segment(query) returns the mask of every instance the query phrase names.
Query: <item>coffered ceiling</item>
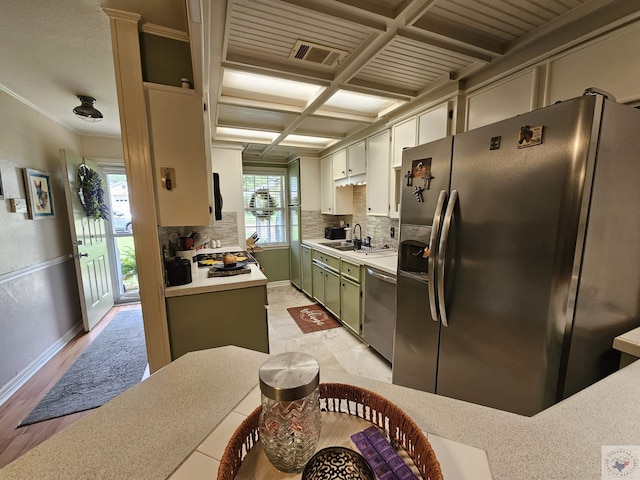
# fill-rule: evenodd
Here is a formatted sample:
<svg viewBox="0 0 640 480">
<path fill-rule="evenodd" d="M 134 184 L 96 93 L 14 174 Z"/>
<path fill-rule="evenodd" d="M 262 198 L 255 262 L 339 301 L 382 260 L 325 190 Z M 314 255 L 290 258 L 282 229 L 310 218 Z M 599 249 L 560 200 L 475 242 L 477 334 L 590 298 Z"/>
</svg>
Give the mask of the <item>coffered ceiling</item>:
<svg viewBox="0 0 640 480">
<path fill-rule="evenodd" d="M 361 132 L 387 123 L 432 93 L 453 84 L 463 87 L 468 76 L 505 65 L 517 58 L 519 62 L 603 32 L 608 28 L 637 18 L 640 5 L 634 0 L 201 0 L 189 1 L 191 13 L 201 9 L 204 49 L 205 82 L 210 99 L 212 139 L 243 143 L 246 158 L 285 160 L 297 152 L 318 153 Z M 140 13 L 143 21 L 186 31 L 189 20 L 185 0 L 66 0 L 60 3 L 47 0 L 3 0 L 0 6 L 0 86 L 79 134 L 119 135 L 119 125 L 109 26 L 102 6 Z M 101 123 L 85 124 L 70 112 L 78 103 L 76 94 L 93 95 L 97 100 L 95 106 L 106 115 Z M 274 77 L 284 82 L 274 86 L 264 77 Z"/>
</svg>

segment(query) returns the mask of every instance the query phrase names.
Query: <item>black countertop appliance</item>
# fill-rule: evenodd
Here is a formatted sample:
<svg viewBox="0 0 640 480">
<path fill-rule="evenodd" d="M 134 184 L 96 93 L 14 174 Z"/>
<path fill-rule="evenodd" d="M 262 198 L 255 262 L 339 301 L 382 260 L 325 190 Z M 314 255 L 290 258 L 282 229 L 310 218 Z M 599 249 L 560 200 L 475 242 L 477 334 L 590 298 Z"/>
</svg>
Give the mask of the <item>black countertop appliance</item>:
<svg viewBox="0 0 640 480">
<path fill-rule="evenodd" d="M 325 238 L 333 240 L 338 239 L 345 239 L 346 237 L 346 232 L 345 228 L 341 227 L 326 227 L 325 230 Z"/>
<path fill-rule="evenodd" d="M 175 286 L 188 284 L 192 282 L 191 263 L 188 259 L 176 257 L 176 258 L 166 261 L 165 264 L 168 286 Z"/>
</svg>

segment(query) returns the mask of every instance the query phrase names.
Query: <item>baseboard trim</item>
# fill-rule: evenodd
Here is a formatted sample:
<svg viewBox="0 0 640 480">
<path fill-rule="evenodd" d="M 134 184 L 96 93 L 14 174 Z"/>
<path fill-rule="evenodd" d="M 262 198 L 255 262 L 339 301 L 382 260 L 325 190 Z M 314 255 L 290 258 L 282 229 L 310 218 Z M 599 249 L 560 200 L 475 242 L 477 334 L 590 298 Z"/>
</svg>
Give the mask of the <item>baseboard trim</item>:
<svg viewBox="0 0 640 480">
<path fill-rule="evenodd" d="M 82 322 L 79 322 L 69 330 L 59 339 L 23 370 L 7 384 L 0 388 L 0 406 L 4 404 L 8 399 L 34 375 L 68 343 L 83 329 Z"/>
</svg>

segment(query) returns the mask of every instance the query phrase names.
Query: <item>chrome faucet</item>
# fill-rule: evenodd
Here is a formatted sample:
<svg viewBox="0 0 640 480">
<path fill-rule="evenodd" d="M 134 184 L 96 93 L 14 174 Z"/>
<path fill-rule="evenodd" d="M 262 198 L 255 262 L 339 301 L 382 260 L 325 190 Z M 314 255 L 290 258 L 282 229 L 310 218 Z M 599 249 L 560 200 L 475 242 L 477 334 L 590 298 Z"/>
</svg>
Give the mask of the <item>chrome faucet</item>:
<svg viewBox="0 0 640 480">
<path fill-rule="evenodd" d="M 355 224 L 353 228 L 354 237 L 353 241 L 354 247 L 356 250 L 360 250 L 362 246 L 362 228 L 360 224 Z M 356 227 L 360 227 L 360 233 L 359 238 L 355 238 L 355 233 Z"/>
<path fill-rule="evenodd" d="M 354 237 L 355 235 L 355 231 L 356 227 L 359 227 L 360 229 L 360 234 L 359 239 L 362 240 L 362 228 L 360 224 L 355 224 L 353 229 Z"/>
</svg>

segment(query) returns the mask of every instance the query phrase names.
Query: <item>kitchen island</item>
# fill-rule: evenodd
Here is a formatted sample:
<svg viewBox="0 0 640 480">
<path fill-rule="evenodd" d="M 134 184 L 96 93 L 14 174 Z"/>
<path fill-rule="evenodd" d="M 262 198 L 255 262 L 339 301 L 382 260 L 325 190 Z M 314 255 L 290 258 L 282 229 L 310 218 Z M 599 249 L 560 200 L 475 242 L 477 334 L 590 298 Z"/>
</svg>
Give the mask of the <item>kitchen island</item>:
<svg viewBox="0 0 640 480">
<path fill-rule="evenodd" d="M 165 296 L 172 361 L 188 352 L 227 345 L 235 345 L 267 353 L 269 348 L 267 317 L 267 277 L 261 272 L 257 263 L 247 264 L 249 272 L 231 276 L 209 277 L 209 267 L 199 267 L 196 271 L 192 271 L 192 283 L 165 288 Z M 242 249 L 238 247 L 226 247 L 221 249 L 201 249 L 198 253 L 207 254 L 218 254 L 231 251 L 236 252 Z"/>
<path fill-rule="evenodd" d="M 258 369 L 269 355 L 231 346 L 187 354 L 158 371 L 145 380 L 0 470 L 0 479 L 43 479 L 66 478 L 124 479 L 166 479 L 200 445 L 210 433 L 258 383 Z M 497 480 L 601 479 L 601 445 L 640 445 L 640 362 L 636 362 L 573 396 L 532 417 L 525 417 L 440 396 L 383 383 L 330 370 L 321 370 L 321 381 L 353 384 L 375 391 L 400 406 L 424 431 L 485 450 L 487 454 L 493 478 Z"/>
</svg>

